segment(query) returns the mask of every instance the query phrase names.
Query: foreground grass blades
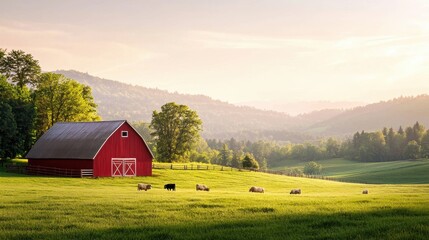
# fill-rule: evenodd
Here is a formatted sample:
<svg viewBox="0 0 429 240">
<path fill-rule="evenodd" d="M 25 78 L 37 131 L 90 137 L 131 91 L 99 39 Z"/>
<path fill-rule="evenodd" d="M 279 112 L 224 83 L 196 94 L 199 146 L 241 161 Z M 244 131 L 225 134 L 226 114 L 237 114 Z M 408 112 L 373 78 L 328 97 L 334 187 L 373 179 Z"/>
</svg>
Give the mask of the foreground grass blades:
<svg viewBox="0 0 429 240">
<path fill-rule="evenodd" d="M 154 176 L 141 178 L 119 178 L 79 179 L 36 177 L 0 172 L 0 239 L 258 239 L 426 239 L 429 234 L 429 185 L 370 185 L 343 183 L 319 180 L 281 176 L 250 172 L 212 171 L 154 170 Z M 253 185 L 262 186 L 267 191 L 263 194 L 248 193 L 248 188 Z M 151 183 L 154 188 L 146 192 L 137 190 L 137 182 Z M 210 192 L 195 191 L 195 183 L 205 184 L 212 188 Z M 174 192 L 163 190 L 163 184 L 171 182 L 176 184 L 178 189 Z M 302 195 L 289 195 L 291 188 L 302 188 Z M 369 189 L 369 195 L 361 194 L 363 189 Z"/>
</svg>

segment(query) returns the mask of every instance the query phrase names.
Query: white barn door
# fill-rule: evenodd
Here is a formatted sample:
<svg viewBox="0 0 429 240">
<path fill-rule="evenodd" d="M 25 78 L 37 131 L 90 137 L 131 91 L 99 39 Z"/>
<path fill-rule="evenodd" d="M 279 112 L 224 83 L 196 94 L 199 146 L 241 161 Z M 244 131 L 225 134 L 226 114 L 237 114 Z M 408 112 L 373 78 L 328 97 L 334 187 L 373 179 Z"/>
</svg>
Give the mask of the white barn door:
<svg viewBox="0 0 429 240">
<path fill-rule="evenodd" d="M 113 177 L 118 176 L 136 176 L 136 159 L 134 158 L 112 158 L 112 175 Z"/>
</svg>

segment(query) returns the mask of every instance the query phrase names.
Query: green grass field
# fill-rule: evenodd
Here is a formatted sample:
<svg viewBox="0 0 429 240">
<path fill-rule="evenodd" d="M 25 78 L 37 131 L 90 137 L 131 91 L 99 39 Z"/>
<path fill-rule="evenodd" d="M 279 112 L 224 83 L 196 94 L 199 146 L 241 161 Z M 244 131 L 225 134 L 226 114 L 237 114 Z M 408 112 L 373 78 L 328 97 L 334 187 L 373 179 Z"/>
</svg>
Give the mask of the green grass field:
<svg viewBox="0 0 429 240">
<path fill-rule="evenodd" d="M 429 235 L 429 185 L 375 185 L 355 184 L 266 174 L 252 172 L 188 170 L 169 170 L 155 169 L 153 177 L 83 179 L 37 177 L 0 172 L 0 239 L 248 239 L 426 239 Z M 136 188 L 139 182 L 154 184 L 154 190 L 138 192 Z M 249 187 L 254 185 L 265 187 L 267 193 L 261 194 L 248 192 Z M 211 192 L 195 192 L 195 183 L 203 183 L 211 188 Z M 163 189 L 163 185 L 171 182 L 177 184 L 177 191 L 170 192 Z M 291 188 L 302 188 L 302 195 L 289 195 Z M 360 194 L 364 188 L 370 190 L 368 195 Z"/>
<path fill-rule="evenodd" d="M 368 183 L 397 184 L 429 184 L 429 159 L 409 160 L 385 162 L 375 162 L 367 163 L 359 162 L 343 159 L 331 159 L 327 160 L 316 161 L 321 164 L 323 168 L 322 175 L 331 177 L 343 180 L 344 181 Z M 285 161 L 282 166 L 276 166 L 271 169 L 284 170 L 285 168 L 296 167 L 304 168 L 303 167 L 305 163 L 298 161 Z"/>
</svg>

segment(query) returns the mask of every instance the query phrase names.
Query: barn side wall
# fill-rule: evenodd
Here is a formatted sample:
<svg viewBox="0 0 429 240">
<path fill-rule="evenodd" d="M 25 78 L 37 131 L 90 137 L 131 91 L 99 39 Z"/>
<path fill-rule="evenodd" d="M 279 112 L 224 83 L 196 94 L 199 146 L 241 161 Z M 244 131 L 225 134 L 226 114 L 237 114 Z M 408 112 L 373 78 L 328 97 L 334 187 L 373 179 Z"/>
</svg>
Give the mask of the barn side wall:
<svg viewBox="0 0 429 240">
<path fill-rule="evenodd" d="M 91 159 L 86 160 L 76 159 L 28 159 L 28 165 L 31 166 L 37 166 L 50 167 L 66 169 L 92 169 L 93 167 L 93 160 Z"/>
<path fill-rule="evenodd" d="M 116 130 L 103 146 L 95 158 L 93 164 L 94 176 L 103 177 L 112 176 L 112 158 L 136 158 L 136 176 L 152 176 L 152 157 L 149 150 L 141 138 L 126 121 L 121 127 Z M 121 131 L 128 131 L 128 137 L 121 137 Z"/>
</svg>

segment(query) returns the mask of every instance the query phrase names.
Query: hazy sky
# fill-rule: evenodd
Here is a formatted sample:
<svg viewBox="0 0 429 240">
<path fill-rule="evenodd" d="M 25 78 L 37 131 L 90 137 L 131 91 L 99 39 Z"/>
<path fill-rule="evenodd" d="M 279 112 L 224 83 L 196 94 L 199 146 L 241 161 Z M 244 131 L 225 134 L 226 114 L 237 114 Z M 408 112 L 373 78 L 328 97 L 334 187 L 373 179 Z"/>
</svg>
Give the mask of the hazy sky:
<svg viewBox="0 0 429 240">
<path fill-rule="evenodd" d="M 188 1 L 105 1 L 88 1 L 66 0 L 36 1 L 0 0 L 0 48 L 25 50 L 39 60 L 43 70 L 74 69 L 108 79 L 184 93 L 202 94 L 233 103 L 255 101 L 270 101 L 285 102 L 321 100 L 328 101 L 349 101 L 372 102 L 389 99 L 403 95 L 415 95 L 429 92 L 429 1 L 425 0 L 358 0 L 286 0 L 256 1 L 248 0 L 206 1 L 202 0 Z"/>
</svg>

